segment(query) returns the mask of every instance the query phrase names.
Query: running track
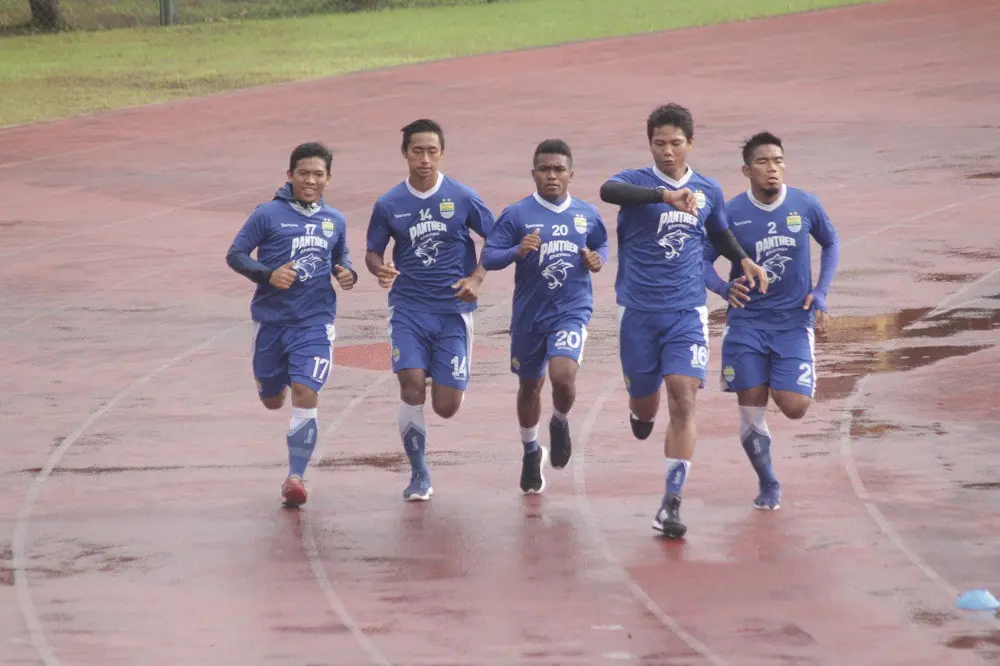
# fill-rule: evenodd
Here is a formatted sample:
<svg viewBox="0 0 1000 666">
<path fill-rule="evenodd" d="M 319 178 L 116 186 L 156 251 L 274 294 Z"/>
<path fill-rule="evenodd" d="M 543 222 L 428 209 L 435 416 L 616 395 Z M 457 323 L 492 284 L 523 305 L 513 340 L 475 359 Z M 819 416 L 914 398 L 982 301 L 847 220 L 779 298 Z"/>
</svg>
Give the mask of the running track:
<svg viewBox="0 0 1000 666">
<path fill-rule="evenodd" d="M 1000 61 L 1000 5 L 986 0 L 914 0 L 408 67 L 0 131 L 0 441 L 0 664 L 12 665 L 701 664 L 981 664 L 1000 658 L 997 621 L 962 617 L 953 610 L 957 590 L 1000 586 L 1000 484 L 996 483 L 1000 227 L 1000 84 L 990 64 Z M 846 242 L 832 300 L 837 328 L 820 343 L 820 400 L 801 423 L 771 417 L 786 501 L 775 515 L 750 510 L 755 478 L 735 438 L 736 410 L 713 382 L 700 398 L 700 443 L 686 494 L 687 542 L 663 543 L 648 527 L 662 489 L 662 419 L 646 444 L 631 439 L 618 369 L 611 264 L 596 277 L 598 304 L 574 414 L 575 458 L 540 498 L 522 499 L 517 488 L 520 459 L 505 336 L 511 273 L 489 278 L 478 317 L 474 380 L 463 409 L 451 423 L 429 418 L 436 497 L 428 505 L 405 505 L 399 497 L 407 476 L 395 429 L 396 393 L 384 346 L 384 295 L 369 277 L 342 298 L 336 370 L 321 401 L 321 460 L 311 473 L 312 499 L 302 512 L 279 509 L 286 415 L 268 414 L 256 404 L 249 368 L 248 283 L 224 266 L 224 250 L 247 212 L 280 185 L 289 149 L 317 137 L 337 151 L 330 199 L 348 214 L 351 246 L 360 265 L 370 201 L 404 176 L 397 128 L 421 114 L 442 120 L 450 146 L 445 171 L 474 185 L 495 210 L 530 191 L 529 159 L 537 140 L 562 135 L 577 151 L 575 194 L 594 201 L 601 180 L 621 167 L 646 164 L 643 121 L 651 106 L 671 99 L 692 107 L 698 125 L 693 165 L 720 179 L 729 196 L 743 189 L 737 142 L 764 126 L 787 139 L 790 182 L 820 194 Z M 718 372 L 718 312 L 714 314 L 712 372 Z"/>
</svg>

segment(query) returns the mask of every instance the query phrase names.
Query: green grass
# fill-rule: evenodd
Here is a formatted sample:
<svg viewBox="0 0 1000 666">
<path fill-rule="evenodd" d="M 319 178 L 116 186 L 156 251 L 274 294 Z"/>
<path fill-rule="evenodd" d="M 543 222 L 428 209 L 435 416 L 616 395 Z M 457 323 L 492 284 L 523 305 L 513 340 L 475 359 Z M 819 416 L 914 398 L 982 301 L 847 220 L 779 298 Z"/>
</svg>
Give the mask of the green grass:
<svg viewBox="0 0 1000 666">
<path fill-rule="evenodd" d="M 606 0 L 523 0 L 498 3 L 219 23 L 205 23 L 165 28 L 143 28 L 0 38 L 0 127 L 202 95 L 246 87 L 278 83 L 408 63 L 604 37 L 639 33 L 868 2 L 872 0 Z"/>
</svg>

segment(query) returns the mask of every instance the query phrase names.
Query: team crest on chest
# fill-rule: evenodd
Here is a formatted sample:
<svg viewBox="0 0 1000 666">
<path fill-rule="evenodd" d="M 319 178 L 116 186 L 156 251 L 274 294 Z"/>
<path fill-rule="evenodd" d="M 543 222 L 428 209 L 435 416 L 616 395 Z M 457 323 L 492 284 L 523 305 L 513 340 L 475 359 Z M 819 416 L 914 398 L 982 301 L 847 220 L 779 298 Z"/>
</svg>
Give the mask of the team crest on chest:
<svg viewBox="0 0 1000 666">
<path fill-rule="evenodd" d="M 789 231 L 793 233 L 796 233 L 800 231 L 802 226 L 801 216 L 794 211 L 786 217 L 786 224 Z"/>
<path fill-rule="evenodd" d="M 698 209 L 703 209 L 706 204 L 706 197 L 704 192 L 700 190 L 696 190 L 694 193 L 696 204 Z"/>
<path fill-rule="evenodd" d="M 583 234 L 587 233 L 588 223 L 586 217 L 579 214 L 574 217 L 574 226 L 577 232 Z"/>
<path fill-rule="evenodd" d="M 321 225 L 322 233 L 328 238 L 333 237 L 335 230 L 335 226 L 333 221 L 329 219 L 322 219 Z"/>
<path fill-rule="evenodd" d="M 455 206 L 453 202 L 449 199 L 443 199 L 439 205 L 439 210 L 440 214 L 443 219 L 449 219 L 453 217 L 455 212 Z"/>
</svg>

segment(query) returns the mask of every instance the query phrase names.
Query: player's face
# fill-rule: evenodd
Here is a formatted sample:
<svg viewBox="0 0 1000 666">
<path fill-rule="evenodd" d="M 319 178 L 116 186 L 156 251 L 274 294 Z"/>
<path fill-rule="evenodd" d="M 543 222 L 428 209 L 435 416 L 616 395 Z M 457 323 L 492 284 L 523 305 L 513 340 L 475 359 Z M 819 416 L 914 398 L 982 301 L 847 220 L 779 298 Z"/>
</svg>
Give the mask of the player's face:
<svg viewBox="0 0 1000 666">
<path fill-rule="evenodd" d="M 332 175 L 327 171 L 325 160 L 319 157 L 301 158 L 297 163 L 294 170 L 287 172 L 288 181 L 292 183 L 294 196 L 301 202 L 309 204 L 318 202 L 322 196 L 323 190 L 330 181 Z"/>
<path fill-rule="evenodd" d="M 437 170 L 438 164 L 442 157 L 444 150 L 441 145 L 440 137 L 434 131 L 424 133 L 417 133 L 411 136 L 409 144 L 404 154 L 408 164 L 410 175 L 424 179 L 431 177 Z"/>
<path fill-rule="evenodd" d="M 549 200 L 556 201 L 563 199 L 573 176 L 573 172 L 567 156 L 560 154 L 543 154 L 539 155 L 531 172 L 539 195 Z"/>
<path fill-rule="evenodd" d="M 687 138 L 682 129 L 672 125 L 666 125 L 655 128 L 650 143 L 650 149 L 657 167 L 665 174 L 672 177 L 683 175 L 682 171 L 686 166 L 686 156 L 693 145 Z"/>
<path fill-rule="evenodd" d="M 778 194 L 782 185 L 785 167 L 782 149 L 774 145 L 763 145 L 757 147 L 753 152 L 750 166 L 744 165 L 743 169 L 744 175 L 748 177 L 754 187 L 769 196 Z"/>
</svg>

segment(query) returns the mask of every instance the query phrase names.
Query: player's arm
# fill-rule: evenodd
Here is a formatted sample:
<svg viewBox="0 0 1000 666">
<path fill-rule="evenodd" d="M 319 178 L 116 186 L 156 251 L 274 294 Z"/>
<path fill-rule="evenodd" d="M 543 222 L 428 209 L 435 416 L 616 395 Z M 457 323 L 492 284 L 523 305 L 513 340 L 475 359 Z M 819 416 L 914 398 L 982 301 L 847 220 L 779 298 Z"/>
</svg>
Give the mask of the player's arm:
<svg viewBox="0 0 1000 666">
<path fill-rule="evenodd" d="M 628 206 L 665 203 L 685 212 L 693 213 L 696 209 L 696 204 L 693 193 L 687 188 L 675 191 L 662 187 L 654 188 L 638 185 L 633 182 L 628 171 L 618 173 L 603 184 L 599 191 L 601 199 L 608 203 L 622 207 Z"/>
<path fill-rule="evenodd" d="M 766 293 L 768 286 L 768 279 L 765 271 L 746 255 L 728 224 L 728 217 L 726 213 L 725 202 L 721 188 L 716 188 L 712 193 L 714 201 L 709 214 L 705 221 L 705 228 L 712 245 L 718 250 L 720 255 L 730 260 L 733 264 L 741 266 L 748 285 L 751 290 L 758 282 L 760 294 Z"/>
<path fill-rule="evenodd" d="M 606 226 L 599 213 L 594 207 L 594 222 L 588 234 L 586 241 L 586 246 L 583 252 L 583 261 L 588 270 L 597 273 L 607 261 L 609 256 L 609 241 Z"/>
<path fill-rule="evenodd" d="M 267 218 L 255 210 L 248 218 L 237 234 L 226 254 L 226 262 L 231 269 L 258 284 L 268 284 L 274 270 L 253 258 L 251 254 L 263 241 L 267 233 Z"/>
<path fill-rule="evenodd" d="M 705 283 L 707 289 L 725 299 L 728 298 L 729 285 L 717 272 L 713 263 L 721 256 L 719 251 L 714 244 L 706 244 L 703 251 L 703 275 Z"/>
<path fill-rule="evenodd" d="M 820 203 L 816 199 L 814 221 L 809 232 L 821 247 L 820 268 L 819 278 L 812 292 L 812 303 L 819 310 L 827 312 L 826 299 L 839 263 L 840 247 L 839 234 Z"/>
<path fill-rule="evenodd" d="M 350 290 L 358 280 L 358 274 L 352 264 L 346 238 L 347 234 L 345 219 L 337 219 L 338 233 L 338 239 L 332 250 L 332 275 L 338 282 L 343 290 Z"/>
<path fill-rule="evenodd" d="M 391 236 L 388 217 L 380 202 L 376 201 L 373 208 L 366 235 L 366 247 L 365 262 L 367 270 L 378 279 L 379 285 L 384 288 L 389 288 L 396 277 L 399 273 L 395 268 L 392 262 L 386 263 L 384 259 L 384 254 Z"/>
<path fill-rule="evenodd" d="M 518 258 L 522 233 L 520 229 L 514 212 L 507 208 L 502 211 L 486 241 L 485 241 L 481 255 L 480 264 L 488 271 L 503 270 Z"/>
<path fill-rule="evenodd" d="M 466 226 L 472 230 L 482 238 L 487 241 L 497 222 L 492 212 L 474 191 L 470 191 L 469 203 L 470 209 L 466 219 Z M 479 262 L 471 274 L 457 281 L 451 287 L 456 290 L 456 296 L 459 300 L 470 302 L 477 299 L 479 289 L 486 276 L 487 271 L 483 263 L 481 255 Z"/>
</svg>

